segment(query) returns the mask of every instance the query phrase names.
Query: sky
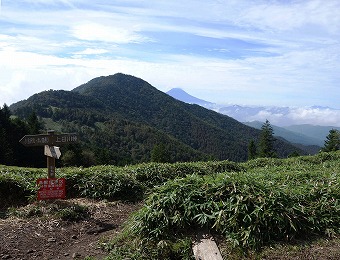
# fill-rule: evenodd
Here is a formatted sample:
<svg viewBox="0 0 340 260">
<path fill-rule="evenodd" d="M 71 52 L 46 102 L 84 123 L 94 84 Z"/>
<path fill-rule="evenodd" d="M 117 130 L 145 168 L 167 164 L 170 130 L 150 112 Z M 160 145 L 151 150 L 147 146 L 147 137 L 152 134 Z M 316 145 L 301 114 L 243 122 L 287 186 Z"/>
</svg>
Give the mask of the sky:
<svg viewBox="0 0 340 260">
<path fill-rule="evenodd" d="M 337 109 L 333 121 L 340 120 L 340 0 L 176 0 L 28 0 L 0 0 L 0 103 L 9 105 L 42 91 L 52 89 L 70 90 L 96 77 L 111 75 L 119 72 L 142 78 L 158 89 L 165 92 L 173 88 L 181 88 L 193 96 L 212 102 L 223 104 L 302 107 L 319 106 Z"/>
</svg>

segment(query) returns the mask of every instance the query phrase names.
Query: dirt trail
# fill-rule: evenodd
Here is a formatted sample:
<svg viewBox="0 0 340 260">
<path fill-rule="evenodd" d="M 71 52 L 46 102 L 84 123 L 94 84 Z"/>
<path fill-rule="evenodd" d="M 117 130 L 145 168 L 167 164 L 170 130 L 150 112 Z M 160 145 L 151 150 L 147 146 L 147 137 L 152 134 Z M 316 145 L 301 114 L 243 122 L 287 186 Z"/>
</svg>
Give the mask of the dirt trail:
<svg viewBox="0 0 340 260">
<path fill-rule="evenodd" d="M 114 203 L 99 202 L 82 199 L 68 201 L 73 204 L 84 205 L 89 209 L 89 216 L 77 222 L 65 221 L 54 217 L 44 215 L 39 217 L 35 216 L 27 218 L 10 217 L 6 219 L 0 219 L 0 259 L 83 259 L 87 256 L 92 256 L 96 259 L 101 259 L 108 254 L 98 246 L 98 242 L 107 240 L 119 232 L 124 222 L 132 212 L 136 211 L 140 206 L 140 204 L 136 204 L 116 202 Z M 29 205 L 19 210 L 27 211 L 33 205 Z"/>
</svg>

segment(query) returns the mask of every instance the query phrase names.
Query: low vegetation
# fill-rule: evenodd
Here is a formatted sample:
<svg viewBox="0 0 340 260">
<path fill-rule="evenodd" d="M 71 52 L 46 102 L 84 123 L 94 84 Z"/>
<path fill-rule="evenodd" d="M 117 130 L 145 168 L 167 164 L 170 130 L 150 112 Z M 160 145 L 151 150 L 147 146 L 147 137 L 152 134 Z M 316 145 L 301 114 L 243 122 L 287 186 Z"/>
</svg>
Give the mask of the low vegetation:
<svg viewBox="0 0 340 260">
<path fill-rule="evenodd" d="M 242 254 L 259 254 L 264 247 L 277 243 L 294 241 L 314 237 L 338 237 L 340 230 L 340 151 L 329 153 L 323 153 L 313 156 L 303 156 L 286 159 L 260 158 L 243 163 L 235 163 L 227 161 L 165 164 L 153 163 L 122 167 L 106 166 L 96 166 L 88 168 L 61 168 L 57 170 L 57 176 L 66 178 L 68 197 L 87 197 L 95 199 L 144 201 L 144 207 L 133 215 L 127 223 L 123 232 L 112 241 L 103 243 L 103 247 L 110 251 L 109 259 L 122 259 L 128 257 L 132 259 L 188 259 L 192 258 L 191 243 L 198 230 L 213 234 L 223 246 L 230 249 Z M 45 169 L 35 169 L 0 166 L 0 184 L 2 216 L 6 216 L 9 206 L 26 203 L 35 198 L 36 191 L 35 178 L 46 176 Z M 65 210 L 63 214 L 68 218 L 72 218 Z"/>
</svg>

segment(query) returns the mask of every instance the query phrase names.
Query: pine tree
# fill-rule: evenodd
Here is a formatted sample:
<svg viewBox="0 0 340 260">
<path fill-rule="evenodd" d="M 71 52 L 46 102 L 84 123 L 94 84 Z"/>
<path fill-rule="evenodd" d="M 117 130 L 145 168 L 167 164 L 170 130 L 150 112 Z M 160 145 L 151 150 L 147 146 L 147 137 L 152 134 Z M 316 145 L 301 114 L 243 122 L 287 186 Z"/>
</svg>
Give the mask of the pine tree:
<svg viewBox="0 0 340 260">
<path fill-rule="evenodd" d="M 251 140 L 248 146 L 248 160 L 255 159 L 257 156 L 257 148 L 255 144 L 254 140 Z"/>
<path fill-rule="evenodd" d="M 274 143 L 275 139 L 273 135 L 274 134 L 273 129 L 268 120 L 266 120 L 266 122 L 262 125 L 261 129 L 260 142 L 259 147 L 260 145 L 260 157 L 276 157 L 276 154 L 274 150 Z"/>
<path fill-rule="evenodd" d="M 324 142 L 324 147 L 322 150 L 322 151 L 327 152 L 336 151 L 340 149 L 340 131 L 333 129 L 331 129 L 326 137 L 325 144 Z"/>
<path fill-rule="evenodd" d="M 152 151 L 151 152 L 151 161 L 154 162 L 158 162 L 162 163 L 169 162 L 169 154 L 167 150 L 165 145 L 162 143 L 154 146 Z"/>
<path fill-rule="evenodd" d="M 38 118 L 35 112 L 32 112 L 27 119 L 28 129 L 29 127 L 29 133 L 35 135 L 33 134 L 38 134 L 40 129 L 42 128 L 41 123 L 40 123 Z"/>
</svg>

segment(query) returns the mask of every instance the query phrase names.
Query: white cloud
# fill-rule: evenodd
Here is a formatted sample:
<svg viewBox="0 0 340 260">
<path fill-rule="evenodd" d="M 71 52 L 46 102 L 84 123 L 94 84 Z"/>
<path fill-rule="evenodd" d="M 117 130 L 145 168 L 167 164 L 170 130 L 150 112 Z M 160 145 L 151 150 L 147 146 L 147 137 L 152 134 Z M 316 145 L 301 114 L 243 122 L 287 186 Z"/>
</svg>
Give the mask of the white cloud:
<svg viewBox="0 0 340 260">
<path fill-rule="evenodd" d="M 243 122 L 250 121 L 259 121 L 264 122 L 267 118 L 273 125 L 282 126 L 286 126 L 298 124 L 307 124 L 329 126 L 333 126 L 340 127 L 340 110 L 328 108 L 299 107 L 290 107 L 287 112 L 275 112 L 279 109 L 275 108 L 266 108 L 258 112 L 254 115 L 249 115 L 238 119 Z"/>
<path fill-rule="evenodd" d="M 292 110 L 288 116 L 291 119 L 295 122 L 299 122 L 299 124 L 310 123 L 317 125 L 321 125 L 336 126 L 340 127 L 340 110 L 335 110 L 328 108 L 323 109 L 321 108 L 297 108 Z"/>
<path fill-rule="evenodd" d="M 74 53 L 74 54 L 81 55 L 96 55 L 108 53 L 109 51 L 105 49 L 100 49 L 86 48 L 85 50 L 79 51 Z"/>
<path fill-rule="evenodd" d="M 242 25 L 255 28 L 259 28 L 263 30 L 269 30 L 274 33 L 278 31 L 292 31 L 301 28 L 311 27 L 312 31 L 308 33 L 315 33 L 319 30 L 327 31 L 332 34 L 339 34 L 340 19 L 338 14 L 340 9 L 340 2 L 336 0 L 323 1 L 321 0 L 313 0 L 307 1 L 301 0 L 303 1 L 296 1 L 290 2 L 283 1 L 279 2 L 273 1 L 262 1 L 262 5 L 255 2 L 243 10 L 240 15 L 236 18 L 236 22 L 242 26 Z"/>
<path fill-rule="evenodd" d="M 94 23 L 83 23 L 85 24 L 80 24 L 72 26 L 71 31 L 74 37 L 83 40 L 92 41 L 96 41 L 111 42 L 120 44 L 133 43 L 138 43 L 148 41 L 150 40 L 138 34 L 136 31 L 122 27 L 118 27 L 108 26 L 103 25 Z"/>
</svg>

